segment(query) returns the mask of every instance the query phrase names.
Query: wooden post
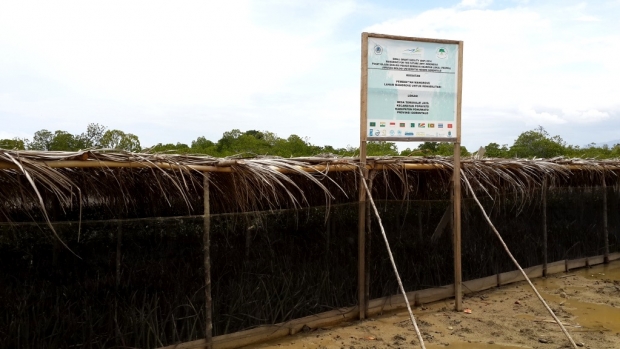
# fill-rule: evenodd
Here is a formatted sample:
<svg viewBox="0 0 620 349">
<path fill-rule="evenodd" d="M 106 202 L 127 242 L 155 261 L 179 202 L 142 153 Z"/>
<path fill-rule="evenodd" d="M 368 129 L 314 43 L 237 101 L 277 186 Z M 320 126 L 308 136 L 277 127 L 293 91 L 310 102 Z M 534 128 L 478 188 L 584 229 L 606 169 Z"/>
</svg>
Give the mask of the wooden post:
<svg viewBox="0 0 620 349">
<path fill-rule="evenodd" d="M 457 136 L 457 140 L 454 144 L 454 172 L 453 181 L 454 195 L 453 204 L 454 210 L 453 239 L 454 267 L 454 282 L 455 304 L 455 311 L 463 311 L 462 296 L 462 277 L 461 254 L 461 200 L 462 194 L 461 190 L 460 155 L 461 131 L 462 88 L 463 72 L 463 43 L 461 40 L 459 43 L 457 95 L 456 124 Z"/>
<path fill-rule="evenodd" d="M 454 214 L 453 235 L 454 272 L 454 283 L 455 305 L 455 311 L 463 311 L 462 298 L 462 277 L 461 254 L 461 201 L 460 150 L 460 143 L 456 142 L 454 145 L 454 159 L 453 188 L 454 192 L 453 199 Z"/>
<path fill-rule="evenodd" d="M 366 259 L 365 255 L 366 247 L 365 239 L 366 233 L 366 229 L 365 225 L 366 219 L 366 194 L 364 184 L 360 181 L 365 181 L 368 175 L 368 171 L 366 167 L 367 119 L 367 95 L 366 95 L 368 75 L 367 71 L 368 37 L 368 33 L 362 33 L 361 67 L 360 112 L 360 165 L 363 175 L 360 179 L 359 187 L 358 224 L 358 289 L 359 319 L 362 320 L 366 318 L 366 306 L 367 302 L 365 289 L 366 287 L 366 270 L 365 272 Z"/>
<path fill-rule="evenodd" d="M 542 217 L 543 239 L 543 277 L 547 277 L 548 253 L 548 241 L 547 218 L 547 180 L 546 175 L 543 180 L 542 189 Z"/>
<path fill-rule="evenodd" d="M 116 257 L 116 287 L 117 291 L 120 284 L 121 264 L 122 254 L 121 246 L 122 248 L 122 228 L 123 220 L 119 220 L 118 224 L 117 225 L 117 234 Z"/>
<path fill-rule="evenodd" d="M 205 281 L 205 317 L 206 323 L 205 336 L 206 344 L 205 348 L 209 349 L 213 348 L 212 334 L 213 330 L 212 321 L 212 306 L 211 287 L 210 254 L 210 221 L 209 180 L 209 172 L 203 172 L 204 204 L 204 221 L 203 244 L 204 263 Z"/>
<path fill-rule="evenodd" d="M 608 218 L 607 195 L 607 189 L 605 177 L 605 173 L 604 171 L 602 176 L 603 196 L 603 205 L 604 207 L 603 212 L 604 212 L 603 216 L 604 248 L 604 262 L 605 264 L 609 263 L 609 240 L 608 236 L 609 232 L 608 225 Z"/>
<path fill-rule="evenodd" d="M 369 306 L 370 294 L 370 263 L 371 253 L 372 237 L 371 224 L 372 220 L 370 204 L 369 200 L 367 200 L 366 211 L 366 250 L 365 279 L 364 295 L 366 303 L 365 306 L 367 310 Z M 368 187 L 370 192 L 372 193 L 373 186 L 373 182 L 377 172 L 376 170 L 370 170 L 368 178 Z"/>
</svg>

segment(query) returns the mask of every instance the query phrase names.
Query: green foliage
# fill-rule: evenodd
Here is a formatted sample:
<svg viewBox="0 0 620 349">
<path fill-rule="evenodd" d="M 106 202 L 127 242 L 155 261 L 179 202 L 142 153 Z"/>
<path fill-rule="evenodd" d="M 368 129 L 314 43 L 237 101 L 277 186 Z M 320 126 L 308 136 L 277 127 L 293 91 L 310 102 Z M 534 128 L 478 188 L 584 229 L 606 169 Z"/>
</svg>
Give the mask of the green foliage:
<svg viewBox="0 0 620 349">
<path fill-rule="evenodd" d="M 19 150 L 25 150 L 25 145 L 27 141 L 27 140 L 22 139 L 18 138 L 15 138 L 11 139 L 0 139 L 0 149 Z"/>
<path fill-rule="evenodd" d="M 507 144 L 502 145 L 501 148 L 498 143 L 493 143 L 493 142 L 488 144 L 485 148 L 485 157 L 498 158 L 505 158 L 509 156 L 509 149 Z"/>
<path fill-rule="evenodd" d="M 509 152 L 510 156 L 514 157 L 525 158 L 537 157 L 538 158 L 550 158 L 567 154 L 566 153 L 566 144 L 560 136 L 555 136 L 551 137 L 545 129 L 541 126 L 533 130 L 522 133 L 515 141 Z"/>
<path fill-rule="evenodd" d="M 367 145 L 367 156 L 395 156 L 399 155 L 397 147 L 395 143 L 389 142 L 385 142 L 369 142 Z"/>
<path fill-rule="evenodd" d="M 412 150 L 407 148 L 399 154 L 405 156 L 450 156 L 454 155 L 454 146 L 452 143 L 438 142 L 425 142 L 420 144 L 417 149 Z M 461 156 L 469 156 L 470 154 L 468 150 L 464 146 L 460 146 Z"/>
<path fill-rule="evenodd" d="M 254 130 L 242 131 L 237 128 L 223 133 L 222 137 L 216 143 L 201 136 L 188 145 L 184 143 L 157 144 L 149 148 L 149 152 L 160 152 L 186 154 L 204 154 L 216 157 L 223 157 L 237 155 L 266 155 L 286 157 L 298 157 L 328 154 L 350 157 L 359 156 L 359 148 L 350 145 L 344 148 L 335 148 L 329 145 L 319 146 L 311 144 L 308 137 L 303 137 L 293 134 L 286 138 L 280 138 L 274 132 Z M 138 136 L 119 130 L 109 130 L 104 126 L 91 122 L 84 133 L 76 135 L 60 130 L 54 132 L 44 129 L 35 132 L 32 141 L 25 139 L 0 139 L 0 148 L 13 149 L 72 151 L 93 148 L 106 148 L 137 152 L 142 150 Z M 485 148 L 485 157 L 504 158 L 514 157 L 527 158 L 550 158 L 558 156 L 589 158 L 620 158 L 620 145 L 598 147 L 593 143 L 585 147 L 569 145 L 559 136 L 552 136 L 541 126 L 532 130 L 521 133 L 512 146 L 491 142 Z M 367 147 L 367 156 L 452 156 L 454 151 L 453 143 L 431 142 L 424 142 L 414 149 L 407 148 L 399 153 L 396 144 L 392 142 L 368 142 Z M 470 152 L 461 145 L 461 156 L 471 156 Z"/>
<path fill-rule="evenodd" d="M 101 147 L 111 149 L 116 149 L 123 150 L 131 152 L 137 152 L 141 151 L 140 141 L 136 135 L 118 130 L 108 130 L 102 135 L 100 139 L 100 143 Z"/>
</svg>

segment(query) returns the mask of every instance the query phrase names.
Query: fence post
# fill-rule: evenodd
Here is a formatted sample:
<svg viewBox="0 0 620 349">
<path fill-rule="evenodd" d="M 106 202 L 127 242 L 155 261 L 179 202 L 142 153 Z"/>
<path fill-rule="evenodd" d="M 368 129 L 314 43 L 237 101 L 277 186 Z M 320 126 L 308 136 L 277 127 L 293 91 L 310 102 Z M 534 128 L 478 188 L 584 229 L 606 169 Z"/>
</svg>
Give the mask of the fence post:
<svg viewBox="0 0 620 349">
<path fill-rule="evenodd" d="M 609 233 L 608 224 L 608 218 L 607 195 L 607 189 L 605 177 L 605 173 L 604 171 L 602 176 L 603 196 L 603 204 L 604 208 L 603 211 L 604 215 L 603 216 L 604 238 L 604 262 L 605 264 L 609 263 L 609 246 L 608 231 Z"/>
<path fill-rule="evenodd" d="M 542 206 L 543 240 L 543 277 L 547 277 L 548 261 L 548 240 L 547 217 L 547 178 L 545 174 L 542 186 Z"/>
<path fill-rule="evenodd" d="M 206 349 L 213 349 L 212 334 L 213 330 L 212 319 L 212 307 L 211 284 L 210 257 L 210 223 L 209 176 L 208 172 L 203 172 L 204 204 L 203 249 L 204 261 L 205 283 L 205 312 L 206 327 L 205 331 Z"/>
<path fill-rule="evenodd" d="M 453 225 L 453 243 L 454 265 L 454 284 L 455 310 L 459 312 L 463 310 L 462 297 L 462 276 L 461 253 L 461 189 L 460 142 L 454 142 L 454 161 L 453 184 L 453 204 L 454 210 L 453 214 L 454 218 Z"/>
</svg>

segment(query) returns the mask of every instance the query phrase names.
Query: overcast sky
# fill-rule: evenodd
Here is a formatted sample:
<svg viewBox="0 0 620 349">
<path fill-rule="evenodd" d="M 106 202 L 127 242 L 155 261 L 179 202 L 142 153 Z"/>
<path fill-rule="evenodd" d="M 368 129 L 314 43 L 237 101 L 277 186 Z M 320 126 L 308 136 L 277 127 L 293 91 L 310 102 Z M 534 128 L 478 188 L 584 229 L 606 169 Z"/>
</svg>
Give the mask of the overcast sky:
<svg viewBox="0 0 620 349">
<path fill-rule="evenodd" d="M 282 138 L 294 134 L 308 138 L 312 144 L 341 147 L 359 144 L 360 33 L 368 32 L 464 41 L 464 69 L 462 127 L 462 143 L 472 150 L 492 142 L 511 145 L 520 133 L 542 125 L 553 135 L 559 134 L 570 144 L 582 145 L 620 139 L 620 0 L 580 2 L 568 0 L 546 1 L 486 0 L 440 1 L 339 1 L 335 0 L 245 1 L 41 1 L 0 1 L 0 138 L 31 137 L 36 130 L 45 129 L 82 133 L 91 122 L 138 135 L 144 147 L 159 143 L 188 143 L 200 136 L 215 141 L 231 129 L 272 131 Z"/>
</svg>

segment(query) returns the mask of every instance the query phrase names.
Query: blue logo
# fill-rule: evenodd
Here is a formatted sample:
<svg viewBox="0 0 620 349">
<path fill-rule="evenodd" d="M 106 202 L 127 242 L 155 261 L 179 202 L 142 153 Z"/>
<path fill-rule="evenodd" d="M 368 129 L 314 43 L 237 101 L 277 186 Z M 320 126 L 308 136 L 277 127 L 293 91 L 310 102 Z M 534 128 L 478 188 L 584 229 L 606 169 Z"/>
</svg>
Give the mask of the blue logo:
<svg viewBox="0 0 620 349">
<path fill-rule="evenodd" d="M 369 136 L 373 136 L 373 129 L 370 129 L 369 132 Z"/>
<path fill-rule="evenodd" d="M 398 136 L 401 136 L 402 135 L 402 131 L 400 130 L 398 130 L 397 133 Z"/>
<path fill-rule="evenodd" d="M 444 127 L 443 123 L 439 123 L 438 126 L 438 128 L 443 128 Z"/>
<path fill-rule="evenodd" d="M 405 132 L 405 134 L 403 135 L 408 136 L 414 136 L 414 133 L 412 132 Z"/>
<path fill-rule="evenodd" d="M 375 45 L 374 48 L 374 53 L 377 55 L 381 55 L 383 51 L 383 50 L 382 46 L 379 45 Z"/>
<path fill-rule="evenodd" d="M 395 132 L 394 130 L 390 130 L 390 135 L 393 136 L 394 136 Z"/>
<path fill-rule="evenodd" d="M 451 131 L 448 131 L 448 136 L 451 136 Z"/>
</svg>

